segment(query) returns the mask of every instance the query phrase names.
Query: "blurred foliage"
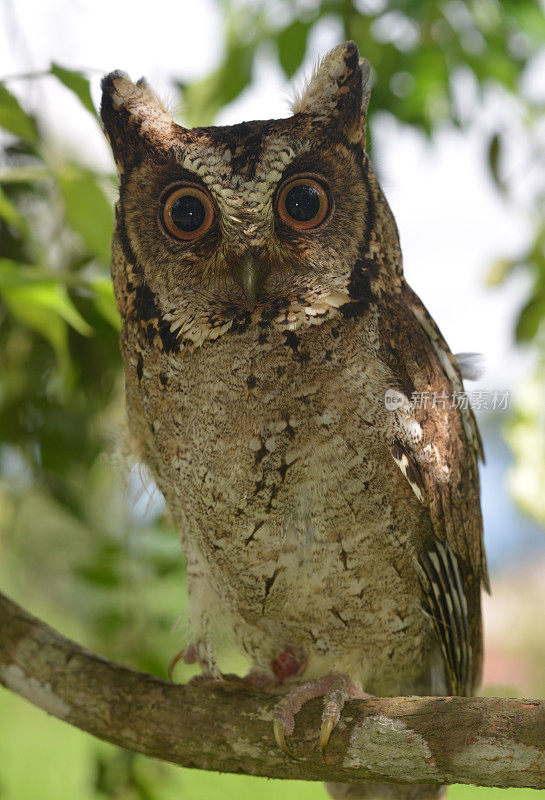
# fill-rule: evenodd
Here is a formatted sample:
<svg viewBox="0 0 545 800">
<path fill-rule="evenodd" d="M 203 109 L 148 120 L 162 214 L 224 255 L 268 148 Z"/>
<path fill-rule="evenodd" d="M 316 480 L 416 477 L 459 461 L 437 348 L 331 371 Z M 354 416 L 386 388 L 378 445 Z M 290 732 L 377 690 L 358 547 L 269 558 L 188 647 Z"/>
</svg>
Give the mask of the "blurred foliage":
<svg viewBox="0 0 545 800">
<path fill-rule="evenodd" d="M 516 458 L 509 474 L 509 487 L 513 496 L 521 508 L 545 527 L 545 405 L 544 401 L 545 365 L 541 359 L 536 373 L 525 381 L 519 389 L 511 417 L 506 426 L 506 437 Z M 544 350 L 543 331 L 539 334 L 542 340 L 541 345 Z"/>
<path fill-rule="evenodd" d="M 146 481 L 124 458 L 122 378 L 118 341 L 119 321 L 109 277 L 109 243 L 112 221 L 113 176 L 96 173 L 75 159 L 60 158 L 39 115 L 19 100 L 20 81 L 0 81 L 0 368 L 0 585 L 26 606 L 101 653 L 162 676 L 181 638 L 171 628 L 186 604 L 184 563 L 176 535 L 162 515 L 160 502 L 148 499 Z M 525 76 L 545 49 L 545 18 L 539 3 L 528 0 L 333 0 L 256 0 L 223 2 L 225 44 L 215 71 L 191 85 L 179 79 L 187 124 L 207 124 L 250 85 L 258 58 L 274 58 L 288 78 L 299 78 L 316 26 L 335 25 L 345 38 L 353 38 L 372 65 L 373 94 L 369 121 L 385 113 L 431 137 L 446 122 L 465 128 L 490 91 L 500 92 L 513 114 L 489 135 L 487 155 L 490 174 L 499 191 L 520 205 L 506 158 L 513 125 L 526 136 L 534 170 L 544 162 L 539 145 L 539 117 L 542 107 L 524 92 Z M 135 798 L 150 800 L 179 796 L 212 800 L 216 797 L 325 797 L 322 787 L 309 784 L 281 784 L 234 776 L 217 776 L 176 769 L 107 747 L 42 715 L 4 692 L 0 694 L 0 718 L 10 719 L 10 726 L 0 726 L 0 799 L 13 800 L 24 797 Z M 542 350 L 545 309 L 545 240 L 543 187 L 537 187 L 526 211 L 534 229 L 524 253 L 494 265 L 489 282 L 500 283 L 517 269 L 530 275 L 530 293 L 515 331 L 520 341 L 535 341 Z M 537 376 L 535 393 L 516 419 L 513 440 L 523 459 L 542 420 L 543 378 Z M 97 121 L 87 74 L 53 62 L 46 74 L 65 87 Z M 524 506 L 543 519 L 544 477 L 541 483 Z M 25 752 L 15 749 L 12 733 L 20 726 Z M 472 103 L 462 102 L 461 82 L 471 87 Z M 451 796 L 465 799 L 471 790 L 458 786 Z M 480 790 L 481 799 L 495 796 L 494 790 Z M 181 666 L 180 678 L 188 678 L 191 668 Z"/>
<path fill-rule="evenodd" d="M 494 0 L 475 0 L 469 3 L 453 0 L 336 0 L 312 3 L 295 0 L 254 0 L 247 2 L 233 1 L 222 3 L 225 10 L 225 49 L 221 62 L 212 74 L 190 86 L 179 83 L 184 92 L 185 116 L 189 124 L 211 124 L 221 107 L 236 98 L 251 81 L 253 64 L 263 46 L 272 47 L 287 78 L 292 78 L 303 63 L 308 39 L 317 23 L 331 21 L 341 25 L 344 38 L 354 40 L 373 67 L 371 115 L 384 111 L 430 134 L 437 125 L 448 119 L 461 126 L 466 123 L 456 98 L 455 85 L 458 73 L 470 76 L 481 93 L 494 83 L 509 91 L 518 92 L 521 78 L 529 62 L 545 44 L 545 18 L 538 2 L 531 0 L 511 0 L 500 4 Z"/>
</svg>

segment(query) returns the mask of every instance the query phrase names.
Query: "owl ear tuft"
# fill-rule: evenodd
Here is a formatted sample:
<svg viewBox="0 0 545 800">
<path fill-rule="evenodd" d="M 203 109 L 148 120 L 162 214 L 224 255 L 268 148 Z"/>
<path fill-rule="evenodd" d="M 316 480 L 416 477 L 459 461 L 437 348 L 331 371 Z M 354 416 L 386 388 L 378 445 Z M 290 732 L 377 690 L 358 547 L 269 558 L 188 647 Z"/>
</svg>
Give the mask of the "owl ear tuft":
<svg viewBox="0 0 545 800">
<path fill-rule="evenodd" d="M 171 138 L 175 125 L 161 102 L 143 78 L 134 84 L 127 74 L 121 71 L 114 71 L 105 76 L 102 81 L 102 98 L 100 112 L 106 135 L 112 149 L 119 173 L 123 173 L 128 165 L 136 160 L 143 149 L 147 146 L 164 146 L 165 139 Z"/>
<path fill-rule="evenodd" d="M 361 139 L 365 132 L 364 125 L 370 98 L 370 67 L 368 61 L 359 57 L 357 45 L 352 41 L 347 41 L 334 48 L 318 63 L 307 85 L 301 94 L 295 98 L 292 108 L 293 114 L 302 113 L 309 114 L 316 118 L 343 126 L 350 139 Z"/>
</svg>

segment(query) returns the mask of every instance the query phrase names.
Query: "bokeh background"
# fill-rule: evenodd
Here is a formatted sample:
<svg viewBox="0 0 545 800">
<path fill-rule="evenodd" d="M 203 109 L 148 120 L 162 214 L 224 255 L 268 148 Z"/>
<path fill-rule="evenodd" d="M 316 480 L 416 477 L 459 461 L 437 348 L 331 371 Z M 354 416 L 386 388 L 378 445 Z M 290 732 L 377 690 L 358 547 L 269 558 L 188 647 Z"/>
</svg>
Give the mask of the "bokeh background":
<svg viewBox="0 0 545 800">
<path fill-rule="evenodd" d="M 484 355 L 484 374 L 466 389 L 481 393 L 477 411 L 488 460 L 482 471 L 482 493 L 493 593 L 485 602 L 486 657 L 483 693 L 510 696 L 542 696 L 545 689 L 545 378 L 545 17 L 543 5 L 533 0 L 198 0 L 114 3 L 103 0 L 0 0 L 0 587 L 37 615 L 99 653 L 164 677 L 169 660 L 182 644 L 186 593 L 183 555 L 158 493 L 142 470 L 127 463 L 119 436 L 123 426 L 123 382 L 117 342 L 119 323 L 109 279 L 109 245 L 116 188 L 112 161 L 97 120 L 100 75 L 116 67 L 149 79 L 183 125 L 222 123 L 289 115 L 290 94 L 301 85 L 319 56 L 345 38 L 353 38 L 372 65 L 373 90 L 369 116 L 369 142 L 372 158 L 400 226 L 407 278 L 424 300 L 455 352 L 477 351 Z M 0 689 L 0 800 L 87 800 L 112 797 L 120 800 L 326 798 L 319 784 L 275 781 L 178 769 L 99 743 Z M 491 798 L 502 791 L 454 786 L 452 798 Z M 493 408 L 494 391 L 508 394 L 507 408 Z M 244 668 L 227 652 L 224 665 Z M 531 791 L 505 790 L 512 800 Z M 181 667 L 179 679 L 190 677 L 189 667 Z"/>
</svg>

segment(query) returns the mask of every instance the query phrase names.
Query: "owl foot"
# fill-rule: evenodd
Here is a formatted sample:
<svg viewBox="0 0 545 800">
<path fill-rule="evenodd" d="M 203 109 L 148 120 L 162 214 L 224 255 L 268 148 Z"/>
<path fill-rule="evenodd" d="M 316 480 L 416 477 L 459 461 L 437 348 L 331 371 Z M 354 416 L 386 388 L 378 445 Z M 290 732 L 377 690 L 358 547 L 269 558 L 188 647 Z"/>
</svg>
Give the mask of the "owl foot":
<svg viewBox="0 0 545 800">
<path fill-rule="evenodd" d="M 181 661 L 187 664 L 192 664 L 199 663 L 203 674 L 194 678 L 208 680 L 213 679 L 217 680 L 221 678 L 221 674 L 216 661 L 210 649 L 205 642 L 200 642 L 190 644 L 176 653 L 171 660 L 168 667 L 168 676 L 170 681 L 173 682 L 173 676 L 176 665 Z"/>
<path fill-rule="evenodd" d="M 351 698 L 365 699 L 372 697 L 355 685 L 345 674 L 332 673 L 321 678 L 306 681 L 287 694 L 275 707 L 273 713 L 273 725 L 275 738 L 279 747 L 291 757 L 296 758 L 288 748 L 285 737 L 293 733 L 295 725 L 295 716 L 306 702 L 317 697 L 324 697 L 324 706 L 320 736 L 320 750 L 324 753 L 330 738 L 331 733 L 338 723 L 343 708 L 347 700 Z"/>
</svg>

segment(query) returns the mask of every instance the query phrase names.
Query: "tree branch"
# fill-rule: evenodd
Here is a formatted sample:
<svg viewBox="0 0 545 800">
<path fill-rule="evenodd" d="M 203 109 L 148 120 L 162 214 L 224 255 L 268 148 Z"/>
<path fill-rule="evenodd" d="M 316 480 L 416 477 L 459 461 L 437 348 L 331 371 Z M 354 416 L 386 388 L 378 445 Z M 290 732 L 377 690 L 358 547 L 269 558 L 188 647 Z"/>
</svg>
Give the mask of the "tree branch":
<svg viewBox="0 0 545 800">
<path fill-rule="evenodd" d="M 272 710 L 278 698 L 244 689 L 235 679 L 221 686 L 217 683 L 176 685 L 108 661 L 70 641 L 0 594 L 0 683 L 55 716 L 106 741 L 163 760 L 188 767 L 282 778 L 353 782 L 368 781 L 419 783 L 472 783 L 485 786 L 545 788 L 545 705 L 541 701 L 488 698 L 385 698 L 348 703 L 323 760 L 317 745 L 322 702 L 313 700 L 298 714 L 296 731 L 289 744 L 301 761 L 292 761 L 277 749 L 272 733 Z"/>
</svg>

